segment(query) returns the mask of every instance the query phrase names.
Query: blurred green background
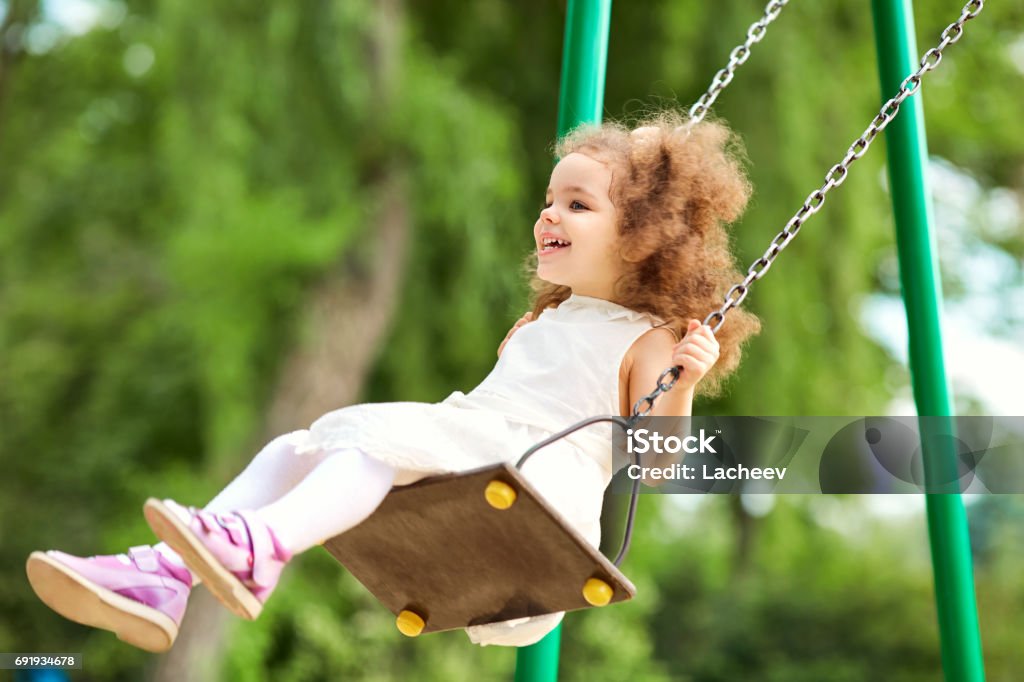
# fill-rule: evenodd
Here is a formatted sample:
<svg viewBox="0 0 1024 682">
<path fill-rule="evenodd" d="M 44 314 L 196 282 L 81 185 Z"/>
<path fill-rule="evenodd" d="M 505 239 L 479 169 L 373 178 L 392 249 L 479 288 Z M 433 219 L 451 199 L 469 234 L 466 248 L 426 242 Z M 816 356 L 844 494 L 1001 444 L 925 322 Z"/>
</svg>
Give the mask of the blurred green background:
<svg viewBox="0 0 1024 682">
<path fill-rule="evenodd" d="M 86 0 L 0 0 L 0 533 L 0 651 L 76 651 L 86 656 L 80 680 L 510 680 L 515 650 L 472 645 L 461 631 L 408 640 L 396 632 L 391 615 L 321 550 L 302 556 L 256 623 L 238 622 L 199 589 L 173 652 L 154 657 L 55 615 L 33 596 L 24 574 L 24 559 L 34 549 L 56 548 L 82 555 L 112 553 L 153 541 L 139 508 L 150 494 L 202 505 L 273 435 L 303 427 L 328 410 L 354 401 L 435 400 L 476 385 L 493 366 L 497 345 L 527 304 L 521 264 L 551 167 L 565 0 L 331 0 L 265 3 Z M 646 495 L 626 571 L 640 589 L 635 602 L 566 616 L 560 671 L 562 680 L 936 680 L 941 672 L 922 499 L 801 496 L 686 500 Z M 962 414 L 1023 414 L 1024 255 L 1024 6 L 992 2 L 923 84 L 948 326 L 946 354 Z M 723 399 L 696 405 L 703 414 L 912 414 L 891 217 L 879 141 L 746 301 L 765 323 Z M 732 231 L 743 268 L 757 256 L 876 112 L 880 101 L 868 4 L 832 0 L 791 3 L 714 108 L 745 139 L 756 193 L 746 216 Z M 617 2 L 613 6 L 605 116 L 628 118 L 655 107 L 695 101 L 764 5 L 760 0 Z M 989 680 L 1019 680 L 1024 626 L 1024 503 L 1014 495 L 969 499 L 982 636 Z M 963 3 L 919 0 L 916 9 L 920 52 L 933 44 Z M 623 498 L 608 496 L 606 540 L 616 545 Z"/>
</svg>

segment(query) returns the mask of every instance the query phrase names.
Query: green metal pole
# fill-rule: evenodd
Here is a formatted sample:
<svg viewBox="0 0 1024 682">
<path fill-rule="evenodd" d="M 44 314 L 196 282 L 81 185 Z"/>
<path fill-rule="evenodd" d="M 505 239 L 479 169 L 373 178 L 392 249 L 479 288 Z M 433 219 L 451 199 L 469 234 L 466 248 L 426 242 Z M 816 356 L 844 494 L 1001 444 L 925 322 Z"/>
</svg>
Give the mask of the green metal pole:
<svg viewBox="0 0 1024 682">
<path fill-rule="evenodd" d="M 562 136 L 580 123 L 599 123 L 602 119 L 611 5 L 611 0 L 568 0 L 564 38 L 558 116 L 558 137 Z M 539 643 L 518 649 L 515 682 L 555 682 L 557 678 L 561 629 L 560 624 Z"/>
<path fill-rule="evenodd" d="M 569 0 L 567 6 L 566 24 L 564 38 L 558 118 L 558 136 L 563 135 L 580 123 L 598 123 L 602 120 L 611 6 L 611 0 Z"/>
<path fill-rule="evenodd" d="M 921 95 L 905 99 L 898 117 L 887 126 L 889 181 L 896 223 L 901 282 L 908 323 L 910 368 L 922 439 L 926 488 L 943 494 L 925 494 L 944 674 L 947 682 L 981 682 L 985 679 L 974 589 L 973 571 L 966 516 L 957 482 L 957 454 L 950 438 L 931 439 L 929 434 L 939 433 L 953 434 L 953 399 L 944 366 L 940 326 L 941 290 L 931 217 L 927 174 L 927 151 Z M 911 0 L 872 0 L 879 70 L 884 99 L 896 93 L 904 79 L 919 68 Z"/>
</svg>

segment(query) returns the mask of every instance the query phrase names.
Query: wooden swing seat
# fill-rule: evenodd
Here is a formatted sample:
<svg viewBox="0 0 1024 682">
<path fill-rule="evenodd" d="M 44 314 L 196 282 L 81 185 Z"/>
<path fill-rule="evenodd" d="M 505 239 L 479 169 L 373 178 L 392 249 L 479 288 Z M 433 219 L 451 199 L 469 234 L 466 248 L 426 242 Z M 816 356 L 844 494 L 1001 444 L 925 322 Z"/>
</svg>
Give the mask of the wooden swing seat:
<svg viewBox="0 0 1024 682">
<path fill-rule="evenodd" d="M 624 601 L 636 595 L 635 586 L 603 555 L 592 546 L 555 511 L 512 465 L 501 464 L 459 473 L 441 475 L 393 488 L 377 510 L 358 526 L 325 542 L 323 546 L 396 616 L 399 629 L 409 636 Z"/>
</svg>

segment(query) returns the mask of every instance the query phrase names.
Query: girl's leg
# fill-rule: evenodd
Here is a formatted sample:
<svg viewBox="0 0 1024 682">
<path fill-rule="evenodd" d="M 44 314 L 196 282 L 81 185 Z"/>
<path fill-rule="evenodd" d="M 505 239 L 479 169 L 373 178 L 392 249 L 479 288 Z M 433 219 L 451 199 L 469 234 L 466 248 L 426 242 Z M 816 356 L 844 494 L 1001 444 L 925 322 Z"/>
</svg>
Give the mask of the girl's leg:
<svg viewBox="0 0 1024 682">
<path fill-rule="evenodd" d="M 319 451 L 301 455 L 296 455 L 296 449 L 302 442 L 308 432 L 298 431 L 277 437 L 269 443 L 255 456 L 241 473 L 205 506 L 205 510 L 215 512 L 259 508 L 272 502 L 284 495 L 301 481 L 327 457 L 327 453 Z M 180 556 L 163 541 L 153 547 L 166 558 L 179 566 L 185 566 Z"/>
<path fill-rule="evenodd" d="M 215 512 L 258 508 L 277 500 L 297 485 L 327 457 L 327 453 L 319 451 L 301 455 L 296 455 L 296 448 L 301 445 L 308 432 L 298 431 L 275 438 L 262 449 L 239 475 L 207 504 L 204 509 Z"/>
<path fill-rule="evenodd" d="M 278 501 L 255 508 L 215 512 L 184 507 L 172 500 L 148 500 L 145 506 L 146 518 L 155 533 L 183 555 L 188 567 L 199 576 L 217 599 L 239 616 L 249 619 L 258 617 L 266 600 L 275 589 L 283 568 L 293 556 L 355 526 L 372 513 L 390 490 L 396 473 L 393 468 L 370 457 L 356 448 L 327 452 L 323 461 Z"/>
<path fill-rule="evenodd" d="M 79 557 L 56 551 L 31 553 L 26 568 L 29 580 L 38 597 L 58 613 L 76 622 L 112 631 L 122 640 L 152 652 L 164 652 L 173 644 L 186 609 L 190 589 L 200 580 L 187 567 L 176 552 L 162 542 L 153 547 L 135 546 L 125 554 Z M 297 455 L 296 448 L 304 442 L 307 432 L 300 431 L 274 439 L 257 454 L 243 472 L 207 505 L 206 510 L 219 512 L 242 508 L 256 508 L 269 504 L 286 493 L 322 462 L 327 455 L 321 452 Z"/>
<path fill-rule="evenodd" d="M 391 489 L 396 472 L 392 467 L 365 454 L 362 450 L 352 448 L 331 452 L 304 478 L 279 499 L 256 510 L 257 515 L 271 528 L 278 539 L 291 554 L 301 553 L 359 524 L 373 512 Z"/>
</svg>

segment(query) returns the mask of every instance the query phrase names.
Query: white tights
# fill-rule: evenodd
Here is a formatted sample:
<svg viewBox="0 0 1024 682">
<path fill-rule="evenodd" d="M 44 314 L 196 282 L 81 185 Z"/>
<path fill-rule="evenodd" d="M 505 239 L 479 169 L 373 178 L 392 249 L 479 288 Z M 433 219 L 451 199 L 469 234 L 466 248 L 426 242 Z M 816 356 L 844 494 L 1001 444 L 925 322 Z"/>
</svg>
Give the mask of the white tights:
<svg viewBox="0 0 1024 682">
<path fill-rule="evenodd" d="M 278 539 L 292 553 L 300 553 L 357 525 L 372 513 L 390 490 L 395 476 L 394 469 L 354 448 L 299 454 L 294 451 L 306 432 L 300 431 L 278 437 L 265 446 L 236 478 L 204 507 L 209 511 L 254 510 L 273 530 Z M 182 560 L 163 542 L 154 547 L 169 559 L 180 565 Z"/>
<path fill-rule="evenodd" d="M 300 553 L 357 525 L 372 513 L 391 489 L 395 474 L 394 469 L 354 448 L 297 455 L 295 450 L 307 433 L 301 431 L 275 438 L 257 454 L 246 468 L 204 508 L 209 511 L 254 510 L 273 529 L 279 540 L 293 553 Z M 524 646 L 537 642 L 563 619 L 563 612 L 509 621 L 468 627 L 466 631 L 472 642 L 482 645 Z M 182 559 L 162 541 L 154 548 L 177 565 L 184 566 Z"/>
</svg>

